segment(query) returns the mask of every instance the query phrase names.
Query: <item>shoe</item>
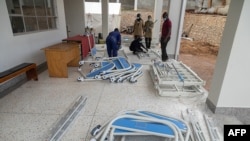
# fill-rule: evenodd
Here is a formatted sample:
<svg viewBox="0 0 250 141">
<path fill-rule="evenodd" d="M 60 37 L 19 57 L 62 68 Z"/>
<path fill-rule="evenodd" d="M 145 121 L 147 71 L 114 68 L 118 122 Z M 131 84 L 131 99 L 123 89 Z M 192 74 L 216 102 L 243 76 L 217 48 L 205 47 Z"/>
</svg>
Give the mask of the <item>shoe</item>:
<svg viewBox="0 0 250 141">
<path fill-rule="evenodd" d="M 161 60 L 163 61 L 161 62 L 167 62 L 168 58 L 168 56 L 162 56 Z"/>
<path fill-rule="evenodd" d="M 168 60 L 168 58 L 164 59 L 162 59 L 162 62 L 167 62 Z"/>
</svg>

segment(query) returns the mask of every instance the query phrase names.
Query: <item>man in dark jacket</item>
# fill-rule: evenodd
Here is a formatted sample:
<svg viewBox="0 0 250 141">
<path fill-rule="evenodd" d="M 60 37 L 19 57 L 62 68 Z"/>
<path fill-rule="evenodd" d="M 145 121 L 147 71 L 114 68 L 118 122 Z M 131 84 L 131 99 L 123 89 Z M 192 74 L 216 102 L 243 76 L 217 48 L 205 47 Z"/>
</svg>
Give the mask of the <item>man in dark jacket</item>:
<svg viewBox="0 0 250 141">
<path fill-rule="evenodd" d="M 142 52 L 145 52 L 145 54 L 148 50 L 142 43 L 142 39 L 139 37 L 138 37 L 132 41 L 129 48 L 131 49 L 129 50 L 134 52 L 132 53 L 135 54 Z M 146 51 L 143 50 L 143 48 L 146 50 Z"/>
<path fill-rule="evenodd" d="M 118 53 L 117 53 L 119 49 L 119 47 L 121 44 L 121 36 L 119 31 L 118 28 L 115 28 L 114 31 L 110 32 L 106 39 L 107 50 L 109 58 L 110 57 L 117 57 Z"/>
<path fill-rule="evenodd" d="M 141 15 L 142 14 L 138 13 L 135 22 L 134 20 L 134 25 L 133 29 L 134 39 L 139 38 L 137 37 L 142 37 L 143 36 L 143 32 L 144 22 L 142 18 L 141 20 Z"/>
</svg>

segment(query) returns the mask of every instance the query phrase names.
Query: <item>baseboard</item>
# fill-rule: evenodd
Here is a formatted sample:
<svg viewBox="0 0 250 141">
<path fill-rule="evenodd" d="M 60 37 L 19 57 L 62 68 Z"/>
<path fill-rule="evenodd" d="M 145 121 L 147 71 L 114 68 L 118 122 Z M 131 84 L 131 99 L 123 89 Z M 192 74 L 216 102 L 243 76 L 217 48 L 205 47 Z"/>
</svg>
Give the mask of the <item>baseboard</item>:
<svg viewBox="0 0 250 141">
<path fill-rule="evenodd" d="M 207 97 L 206 103 L 208 108 L 214 113 L 215 113 L 216 107 Z"/>
<path fill-rule="evenodd" d="M 234 116 L 244 124 L 250 124 L 250 108 L 246 108 L 230 107 L 216 107 L 208 98 L 206 102 L 206 103 L 208 107 L 212 112 L 216 114 L 220 114 Z"/>
</svg>

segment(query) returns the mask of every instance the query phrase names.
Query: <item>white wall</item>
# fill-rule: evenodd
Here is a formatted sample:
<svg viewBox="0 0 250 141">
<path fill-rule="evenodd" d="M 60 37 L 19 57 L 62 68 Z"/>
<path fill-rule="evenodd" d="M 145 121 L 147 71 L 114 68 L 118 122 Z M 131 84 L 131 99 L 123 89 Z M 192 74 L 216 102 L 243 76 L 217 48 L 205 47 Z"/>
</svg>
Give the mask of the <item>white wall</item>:
<svg viewBox="0 0 250 141">
<path fill-rule="evenodd" d="M 25 62 L 33 62 L 37 64 L 38 65 L 46 61 L 45 54 L 44 56 L 44 51 L 40 50 L 40 49 L 53 44 L 60 42 L 64 38 L 66 38 L 66 27 L 65 20 L 64 7 L 63 0 L 56 0 L 57 10 L 58 15 L 57 22 L 57 29 L 53 30 L 34 33 L 22 35 L 17 35 L 15 36 L 13 35 L 7 8 L 6 5 L 5 0 L 0 0 L 0 27 L 1 25 L 0 32 L 0 72 L 1 72 L 19 64 Z"/>
<path fill-rule="evenodd" d="M 233 107 L 250 108 L 250 93 L 249 89 L 250 71 L 250 63 L 248 62 L 250 59 L 249 35 L 250 31 L 249 25 L 250 23 L 249 13 L 250 13 L 250 0 L 238 0 L 236 1 L 232 1 L 230 6 L 226 23 L 224 30 L 222 41 L 218 56 L 214 74 L 210 91 L 208 98 L 216 107 Z"/>
</svg>

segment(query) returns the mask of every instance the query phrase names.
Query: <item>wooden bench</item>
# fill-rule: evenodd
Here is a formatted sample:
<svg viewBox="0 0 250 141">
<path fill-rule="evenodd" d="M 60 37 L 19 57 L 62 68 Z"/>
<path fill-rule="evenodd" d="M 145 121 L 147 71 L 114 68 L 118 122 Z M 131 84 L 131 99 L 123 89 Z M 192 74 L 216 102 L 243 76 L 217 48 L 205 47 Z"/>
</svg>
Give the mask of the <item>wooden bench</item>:
<svg viewBox="0 0 250 141">
<path fill-rule="evenodd" d="M 0 72 L 0 83 L 4 82 L 15 77 L 24 73 L 26 73 L 27 79 L 27 80 L 31 80 L 32 79 L 36 81 L 38 80 L 37 69 L 36 64 L 34 63 L 23 63 L 21 64 L 16 66 L 3 72 Z"/>
</svg>

